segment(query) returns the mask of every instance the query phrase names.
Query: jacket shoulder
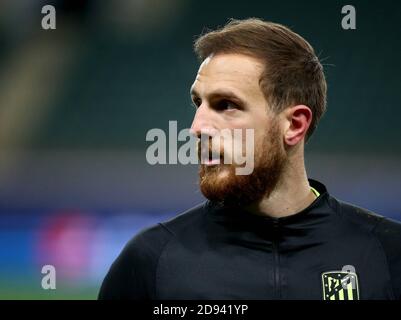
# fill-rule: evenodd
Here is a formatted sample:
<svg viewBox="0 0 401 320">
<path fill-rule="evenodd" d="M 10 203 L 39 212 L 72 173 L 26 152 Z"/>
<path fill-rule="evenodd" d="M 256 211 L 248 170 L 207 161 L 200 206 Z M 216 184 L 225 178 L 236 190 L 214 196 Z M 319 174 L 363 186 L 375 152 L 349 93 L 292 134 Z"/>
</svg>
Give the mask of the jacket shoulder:
<svg viewBox="0 0 401 320">
<path fill-rule="evenodd" d="M 164 222 L 159 223 L 143 229 L 132 238 L 125 246 L 110 268 L 102 284 L 98 297 L 100 299 L 150 299 L 156 297 L 155 278 L 159 259 L 164 249 L 171 239 L 173 239 L 180 230 L 185 230 L 189 225 L 193 225 L 195 219 L 199 217 L 203 211 L 203 204 L 201 204 L 180 214 Z"/>
<path fill-rule="evenodd" d="M 401 299 L 401 223 L 368 210 L 340 200 L 335 200 L 337 203 L 337 207 L 342 217 L 371 235 L 379 244 L 385 256 L 388 270 L 391 278 L 391 282 L 394 294 L 397 299 Z"/>
<path fill-rule="evenodd" d="M 149 299 L 155 295 L 154 280 L 158 259 L 164 246 L 172 236 L 160 223 L 149 227 L 142 230 L 127 243 L 117 258 L 111 266 L 101 286 L 98 297 L 100 299 L 136 299 L 134 300 Z"/>
<path fill-rule="evenodd" d="M 175 235 L 179 234 L 181 232 L 185 231 L 188 227 L 192 227 L 196 225 L 203 217 L 205 213 L 207 201 L 202 203 L 168 220 L 161 223 L 161 225 L 167 229 L 170 232 Z"/>
<path fill-rule="evenodd" d="M 401 223 L 391 219 L 387 218 L 383 218 L 374 230 L 374 234 L 379 241 L 382 247 L 386 257 L 389 271 L 390 272 L 392 285 L 395 296 L 397 299 L 401 300 Z"/>
<path fill-rule="evenodd" d="M 329 202 L 330 205 L 337 214 L 347 222 L 354 225 L 360 229 L 368 232 L 372 232 L 381 221 L 386 218 L 381 215 L 362 207 L 349 203 L 345 201 L 339 200 L 333 197 L 330 197 Z"/>
</svg>

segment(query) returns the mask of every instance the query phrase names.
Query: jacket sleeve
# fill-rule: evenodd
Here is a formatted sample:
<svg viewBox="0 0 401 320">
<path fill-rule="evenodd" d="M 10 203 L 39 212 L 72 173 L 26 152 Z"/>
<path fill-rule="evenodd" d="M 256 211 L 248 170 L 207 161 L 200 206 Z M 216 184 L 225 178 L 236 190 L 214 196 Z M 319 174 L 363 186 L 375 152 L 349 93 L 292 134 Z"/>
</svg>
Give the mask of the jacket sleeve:
<svg viewBox="0 0 401 320">
<path fill-rule="evenodd" d="M 388 268 L 390 275 L 391 279 L 391 283 L 393 290 L 394 295 L 396 300 L 401 300 L 401 223 L 395 221 L 390 219 L 384 218 L 378 225 L 375 229 L 374 232 L 381 244 L 387 260 Z"/>
</svg>

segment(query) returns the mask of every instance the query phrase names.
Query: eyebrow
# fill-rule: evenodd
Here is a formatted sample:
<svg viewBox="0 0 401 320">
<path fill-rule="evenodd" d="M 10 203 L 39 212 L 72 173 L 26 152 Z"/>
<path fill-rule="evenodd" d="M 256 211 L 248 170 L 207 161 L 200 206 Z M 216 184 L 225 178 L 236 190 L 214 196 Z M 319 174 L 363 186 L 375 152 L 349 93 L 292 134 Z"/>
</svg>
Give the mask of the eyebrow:
<svg viewBox="0 0 401 320">
<path fill-rule="evenodd" d="M 208 98 L 211 99 L 218 97 L 220 97 L 232 99 L 237 102 L 240 103 L 245 104 L 245 100 L 243 99 L 234 92 L 230 90 L 224 89 L 218 89 L 208 94 Z M 191 97 L 200 97 L 199 93 L 194 89 L 191 89 L 190 92 Z"/>
</svg>

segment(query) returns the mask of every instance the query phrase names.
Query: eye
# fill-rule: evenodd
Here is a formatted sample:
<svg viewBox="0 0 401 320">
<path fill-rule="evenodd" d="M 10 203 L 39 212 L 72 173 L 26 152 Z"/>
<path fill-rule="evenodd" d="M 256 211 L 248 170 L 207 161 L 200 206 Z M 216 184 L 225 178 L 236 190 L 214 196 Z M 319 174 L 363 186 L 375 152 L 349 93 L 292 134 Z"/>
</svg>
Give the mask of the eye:
<svg viewBox="0 0 401 320">
<path fill-rule="evenodd" d="M 201 100 L 198 98 L 193 98 L 192 100 L 192 104 L 195 109 L 197 109 L 201 104 Z"/>
<path fill-rule="evenodd" d="M 218 101 L 215 106 L 217 110 L 223 111 L 226 110 L 231 110 L 238 109 L 238 105 L 235 103 L 229 100 L 225 99 Z"/>
</svg>

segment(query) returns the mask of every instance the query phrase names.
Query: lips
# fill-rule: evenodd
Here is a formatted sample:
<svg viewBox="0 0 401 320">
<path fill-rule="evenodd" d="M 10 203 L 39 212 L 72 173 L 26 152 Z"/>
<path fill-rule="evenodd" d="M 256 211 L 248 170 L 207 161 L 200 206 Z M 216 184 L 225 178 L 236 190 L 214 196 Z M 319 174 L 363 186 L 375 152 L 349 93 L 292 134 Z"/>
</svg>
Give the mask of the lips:
<svg viewBox="0 0 401 320">
<path fill-rule="evenodd" d="M 222 163 L 222 156 L 220 152 L 217 152 L 212 150 L 204 148 L 205 149 L 207 149 L 204 152 L 202 148 L 198 153 L 199 157 L 199 158 L 202 164 L 209 165 L 216 165 Z"/>
<path fill-rule="evenodd" d="M 215 159 L 211 158 L 213 159 L 202 159 L 202 163 L 206 165 L 215 165 L 220 164 L 220 158 Z"/>
</svg>

